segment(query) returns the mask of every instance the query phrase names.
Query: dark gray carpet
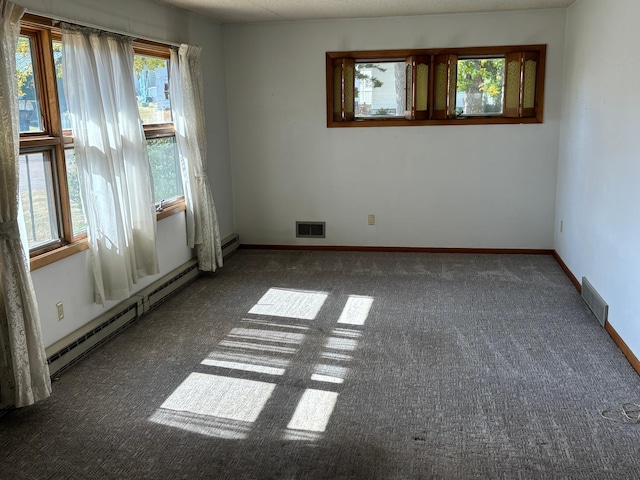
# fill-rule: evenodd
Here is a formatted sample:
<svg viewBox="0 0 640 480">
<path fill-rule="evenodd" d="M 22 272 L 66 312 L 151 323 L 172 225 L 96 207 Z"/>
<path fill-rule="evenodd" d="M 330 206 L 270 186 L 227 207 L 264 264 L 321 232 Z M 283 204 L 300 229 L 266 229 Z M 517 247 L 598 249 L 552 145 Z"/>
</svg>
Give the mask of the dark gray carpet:
<svg viewBox="0 0 640 480">
<path fill-rule="evenodd" d="M 545 256 L 248 251 L 233 255 L 217 274 L 204 276 L 63 374 L 55 384 L 52 397 L 38 406 L 10 412 L 0 419 L 0 479 L 195 479 L 623 479 L 640 478 L 640 425 L 606 421 L 599 412 L 640 398 L 640 379 L 589 311 L 553 258 Z"/>
</svg>

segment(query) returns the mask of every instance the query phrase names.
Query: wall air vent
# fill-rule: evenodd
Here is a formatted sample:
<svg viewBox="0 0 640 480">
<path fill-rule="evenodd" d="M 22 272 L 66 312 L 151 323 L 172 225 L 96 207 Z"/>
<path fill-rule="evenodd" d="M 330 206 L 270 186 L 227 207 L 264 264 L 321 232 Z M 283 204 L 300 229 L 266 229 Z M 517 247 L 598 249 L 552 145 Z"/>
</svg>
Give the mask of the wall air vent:
<svg viewBox="0 0 640 480">
<path fill-rule="evenodd" d="M 326 222 L 310 222 L 296 221 L 296 237 L 305 238 L 325 238 L 325 230 Z"/>
<path fill-rule="evenodd" d="M 602 327 L 604 327 L 608 318 L 608 305 L 589 282 L 586 277 L 582 277 L 582 292 L 581 294 L 583 299 L 594 314 L 598 320 Z"/>
</svg>

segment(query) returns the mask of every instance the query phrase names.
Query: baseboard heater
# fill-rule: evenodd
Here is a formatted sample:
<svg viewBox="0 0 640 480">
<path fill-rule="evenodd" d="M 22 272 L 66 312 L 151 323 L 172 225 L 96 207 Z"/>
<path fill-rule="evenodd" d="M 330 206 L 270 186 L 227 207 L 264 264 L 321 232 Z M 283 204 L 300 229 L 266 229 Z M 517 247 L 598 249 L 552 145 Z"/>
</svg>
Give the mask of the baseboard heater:
<svg viewBox="0 0 640 480">
<path fill-rule="evenodd" d="M 198 261 L 194 259 L 169 273 L 162 278 L 138 293 L 46 349 L 47 358 L 51 377 L 58 375 L 89 353 L 116 335 L 121 331 L 199 276 Z"/>
<path fill-rule="evenodd" d="M 197 262 L 194 259 L 189 267 L 176 273 L 176 275 L 170 275 L 170 279 L 150 291 L 147 289 L 147 293 L 143 294 L 143 300 L 144 314 L 162 303 L 186 285 L 195 279 L 199 274 Z"/>
<path fill-rule="evenodd" d="M 239 248 L 240 243 L 238 234 L 232 234 L 222 240 L 222 253 L 224 258 L 226 258 L 237 251 Z"/>
<path fill-rule="evenodd" d="M 132 323 L 159 305 L 199 276 L 198 263 L 196 259 L 192 259 L 136 294 L 46 349 L 46 353 L 51 377 L 58 375 L 89 353 L 119 333 Z M 226 258 L 237 251 L 240 245 L 238 234 L 232 234 L 221 241 L 223 257 Z"/>
</svg>

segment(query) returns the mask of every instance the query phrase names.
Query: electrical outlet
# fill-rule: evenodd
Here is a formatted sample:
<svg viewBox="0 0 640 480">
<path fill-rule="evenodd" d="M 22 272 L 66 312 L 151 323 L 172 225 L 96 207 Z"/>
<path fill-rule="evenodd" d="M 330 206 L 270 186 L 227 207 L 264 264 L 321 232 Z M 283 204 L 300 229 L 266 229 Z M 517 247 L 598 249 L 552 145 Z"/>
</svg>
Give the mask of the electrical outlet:
<svg viewBox="0 0 640 480">
<path fill-rule="evenodd" d="M 368 217 L 368 225 L 375 225 L 375 215 L 373 214 L 369 214 Z"/>
<path fill-rule="evenodd" d="M 64 317 L 64 313 L 63 302 L 58 302 L 56 305 L 58 320 L 62 320 Z"/>
</svg>

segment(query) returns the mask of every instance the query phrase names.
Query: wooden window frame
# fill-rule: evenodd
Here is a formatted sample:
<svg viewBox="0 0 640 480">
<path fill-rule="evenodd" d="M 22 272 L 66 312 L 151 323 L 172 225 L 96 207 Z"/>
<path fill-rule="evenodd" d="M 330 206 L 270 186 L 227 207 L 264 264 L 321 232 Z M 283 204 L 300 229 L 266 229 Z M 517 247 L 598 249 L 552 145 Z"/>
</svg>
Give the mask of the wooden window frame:
<svg viewBox="0 0 640 480">
<path fill-rule="evenodd" d="M 89 248 L 86 233 L 73 236 L 66 167 L 65 150 L 73 148 L 73 136 L 71 131 L 62 129 L 60 106 L 58 95 L 52 42 L 62 40 L 62 33 L 55 20 L 37 15 L 26 13 L 21 20 L 20 36 L 27 36 L 32 40 L 34 78 L 43 121 L 43 132 L 24 133 L 20 134 L 20 153 L 32 153 L 42 151 L 50 151 L 52 155 L 52 169 L 54 177 L 55 209 L 59 226 L 59 239 L 29 250 L 31 270 L 35 270 L 85 250 Z M 135 54 L 170 59 L 170 46 L 160 43 L 136 38 L 133 45 Z M 174 123 L 144 125 L 145 139 L 175 137 Z M 157 210 L 157 221 L 186 210 L 184 196 L 163 204 L 163 208 Z"/>
<path fill-rule="evenodd" d="M 133 46 L 135 55 L 140 55 L 164 59 L 170 61 L 170 48 L 166 45 L 154 42 L 143 40 L 135 40 Z M 175 138 L 175 127 L 173 122 L 171 123 L 143 124 L 145 136 L 145 140 L 164 138 Z M 159 220 L 186 210 L 186 206 L 184 196 L 176 198 L 166 202 L 162 201 L 158 204 L 156 204 L 157 220 Z M 170 66 L 169 64 L 169 75 L 171 75 Z"/>
<path fill-rule="evenodd" d="M 29 253 L 31 258 L 43 256 L 50 257 L 50 252 L 66 247 L 82 240 L 73 236 L 67 183 L 66 179 L 65 144 L 74 140 L 64 137 L 61 124 L 52 43 L 53 38 L 51 28 L 35 25 L 29 22 L 21 24 L 20 36 L 31 38 L 32 51 L 33 75 L 36 81 L 35 85 L 42 117 L 43 127 L 43 132 L 20 133 L 20 154 L 49 151 L 51 155 L 52 171 L 54 178 L 54 208 L 58 222 L 59 238 L 44 245 L 31 249 Z"/>
<path fill-rule="evenodd" d="M 447 125 L 526 124 L 543 123 L 546 44 L 511 46 L 389 50 L 326 52 L 326 114 L 327 128 Z M 519 102 L 516 108 L 506 111 L 503 96 L 503 113 L 482 115 L 455 115 L 456 74 L 457 60 L 471 57 L 502 57 L 512 59 L 517 58 L 520 63 L 520 73 L 518 87 Z M 353 114 L 353 106 L 345 105 L 345 92 L 355 88 L 346 82 L 344 71 L 345 66 L 351 66 L 363 61 L 397 61 L 403 59 L 407 67 L 407 77 L 411 91 L 406 91 L 405 117 L 359 118 Z M 428 65 L 427 88 L 427 110 L 416 110 L 416 64 L 421 62 Z M 533 60 L 535 64 L 535 85 L 533 107 L 524 108 L 524 77 L 527 60 Z M 446 70 L 446 86 L 437 85 L 435 74 L 438 65 L 443 65 Z M 444 105 L 441 98 L 437 103 L 445 108 L 436 109 L 436 99 L 439 95 L 445 95 Z M 506 73 L 505 75 L 505 95 L 506 93 Z M 337 71 L 343 67 L 342 73 Z"/>
</svg>

